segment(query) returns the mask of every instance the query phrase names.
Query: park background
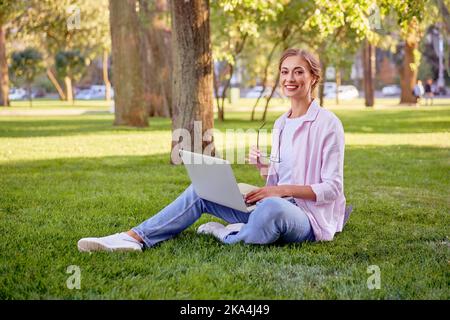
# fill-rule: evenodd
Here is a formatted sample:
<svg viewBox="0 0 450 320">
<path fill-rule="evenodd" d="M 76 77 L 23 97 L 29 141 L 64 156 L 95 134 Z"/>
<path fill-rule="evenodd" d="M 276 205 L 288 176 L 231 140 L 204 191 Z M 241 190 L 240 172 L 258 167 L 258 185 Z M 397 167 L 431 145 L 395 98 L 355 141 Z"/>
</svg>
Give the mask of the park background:
<svg viewBox="0 0 450 320">
<path fill-rule="evenodd" d="M 449 299 L 449 151 L 450 105 L 449 2 L 444 0 L 416 1 L 390 1 L 344 0 L 337 1 L 255 0 L 133 0 L 87 1 L 26 0 L 0 2 L 0 210 L 0 299 L 426 299 Z M 183 127 L 193 133 L 195 121 L 202 121 L 204 131 L 215 127 L 214 141 L 218 154 L 226 153 L 223 134 L 227 129 L 248 132 L 234 137 L 245 142 L 243 149 L 256 143 L 254 131 L 266 120 L 269 127 L 290 105 L 278 89 L 278 57 L 288 47 L 302 47 L 317 54 L 323 68 L 323 82 L 316 94 L 322 106 L 334 112 L 342 121 L 346 135 L 345 174 L 345 195 L 354 210 L 344 231 L 331 242 L 282 246 L 224 246 L 209 237 L 196 235 L 195 229 L 202 223 L 217 219 L 207 215 L 177 237 L 141 254 L 79 254 L 75 242 L 84 236 L 101 236 L 128 229 L 162 209 L 190 184 L 184 167 L 171 164 L 171 153 L 179 141 L 172 140 L 172 130 Z M 264 182 L 248 164 L 232 165 L 238 181 L 262 186 Z M 416 80 L 432 79 L 433 104 L 412 94 Z M 71 265 L 81 269 L 80 288 L 69 286 Z M 373 270 L 380 270 L 380 288 L 369 285 Z"/>
</svg>

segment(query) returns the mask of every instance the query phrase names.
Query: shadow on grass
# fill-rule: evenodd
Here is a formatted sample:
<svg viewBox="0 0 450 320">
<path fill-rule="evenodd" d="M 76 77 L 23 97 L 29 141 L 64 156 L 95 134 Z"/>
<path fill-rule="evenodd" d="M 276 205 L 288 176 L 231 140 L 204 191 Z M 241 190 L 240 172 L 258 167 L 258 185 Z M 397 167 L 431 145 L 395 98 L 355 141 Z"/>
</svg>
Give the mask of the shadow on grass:
<svg viewBox="0 0 450 320">
<path fill-rule="evenodd" d="M 63 117 L 59 116 L 55 118 L 47 117 L 41 119 L 31 118 L 22 118 L 19 120 L 5 120 L 0 118 L 1 127 L 0 128 L 0 137 L 43 137 L 62 136 L 79 135 L 105 132 L 106 133 L 137 132 L 171 130 L 171 124 L 170 119 L 158 118 L 154 118 L 150 119 L 148 128 L 137 128 L 121 126 L 114 126 L 112 116 L 96 115 L 90 115 L 88 116 L 69 116 Z"/>
</svg>

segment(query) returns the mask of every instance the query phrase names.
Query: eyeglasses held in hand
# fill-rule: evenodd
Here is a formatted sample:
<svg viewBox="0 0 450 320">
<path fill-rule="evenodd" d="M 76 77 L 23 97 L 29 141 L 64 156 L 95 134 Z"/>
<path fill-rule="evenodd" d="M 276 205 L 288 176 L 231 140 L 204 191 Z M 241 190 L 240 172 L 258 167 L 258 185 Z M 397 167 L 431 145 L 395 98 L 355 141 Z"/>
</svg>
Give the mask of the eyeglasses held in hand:
<svg viewBox="0 0 450 320">
<path fill-rule="evenodd" d="M 273 156 L 267 157 L 267 154 L 263 155 L 260 156 L 266 158 L 267 158 L 272 162 L 276 163 L 280 163 L 281 162 L 280 155 L 281 136 L 281 134 L 282 130 L 280 130 L 278 142 L 278 150 L 277 155 Z M 261 129 L 265 126 L 266 122 L 265 122 L 258 128 L 257 133 L 257 148 L 259 151 L 259 134 Z"/>
</svg>

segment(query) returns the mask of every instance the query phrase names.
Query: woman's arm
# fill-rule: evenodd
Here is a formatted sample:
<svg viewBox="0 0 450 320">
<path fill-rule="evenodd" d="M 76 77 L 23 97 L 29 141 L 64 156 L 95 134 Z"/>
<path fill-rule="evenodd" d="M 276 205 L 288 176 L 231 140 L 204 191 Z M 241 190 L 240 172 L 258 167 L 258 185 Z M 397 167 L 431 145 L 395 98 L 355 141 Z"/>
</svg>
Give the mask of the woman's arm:
<svg viewBox="0 0 450 320">
<path fill-rule="evenodd" d="M 290 196 L 297 198 L 314 201 L 319 205 L 333 201 L 337 198 L 342 191 L 343 187 L 343 171 L 344 149 L 344 134 L 342 126 L 340 122 L 336 122 L 334 126 L 325 140 L 322 154 L 321 181 L 311 185 L 283 185 L 279 186 L 273 185 L 264 187 L 253 191 L 246 196 L 246 201 L 250 203 L 258 201 L 264 198 L 273 196 L 280 197 Z"/>
<path fill-rule="evenodd" d="M 281 185 L 279 186 L 267 186 L 260 188 L 248 193 L 245 198 L 245 202 L 251 203 L 256 202 L 264 198 L 269 197 L 286 197 L 290 196 L 295 198 L 299 198 L 303 199 L 316 201 L 316 195 L 310 186 L 294 185 Z"/>
<path fill-rule="evenodd" d="M 303 199 L 316 201 L 316 195 L 313 191 L 310 185 L 282 185 L 278 187 L 282 193 L 282 197 L 289 196 L 296 198 L 300 198 Z"/>
<path fill-rule="evenodd" d="M 345 147 L 343 127 L 339 120 L 333 123 L 333 128 L 325 140 L 322 152 L 322 165 L 320 174 L 321 178 L 319 183 L 311 184 L 312 191 L 316 194 L 316 204 L 320 205 L 332 202 L 343 192 L 343 180 L 344 158 L 344 151 Z"/>
</svg>

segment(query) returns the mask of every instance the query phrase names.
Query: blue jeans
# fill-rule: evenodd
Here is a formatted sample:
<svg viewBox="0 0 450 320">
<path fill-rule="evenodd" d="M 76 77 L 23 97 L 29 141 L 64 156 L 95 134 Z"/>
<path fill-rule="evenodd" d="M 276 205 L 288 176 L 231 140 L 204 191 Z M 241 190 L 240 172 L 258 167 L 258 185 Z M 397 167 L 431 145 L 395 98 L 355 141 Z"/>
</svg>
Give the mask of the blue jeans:
<svg viewBox="0 0 450 320">
<path fill-rule="evenodd" d="M 290 201 L 277 197 L 269 197 L 257 202 L 255 210 L 250 213 L 240 211 L 200 198 L 191 184 L 178 198 L 155 215 L 148 219 L 132 230 L 143 239 L 145 247 L 151 247 L 160 242 L 172 238 L 193 224 L 204 213 L 209 213 L 230 223 L 246 223 L 240 231 L 232 233 L 225 238 L 224 243 L 233 244 L 242 241 L 249 244 L 267 244 L 277 242 L 287 243 L 292 242 L 315 241 L 314 235 L 308 218 L 303 210 Z"/>
</svg>

